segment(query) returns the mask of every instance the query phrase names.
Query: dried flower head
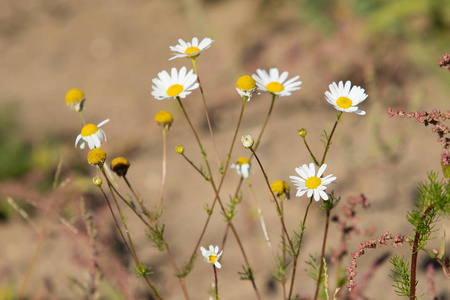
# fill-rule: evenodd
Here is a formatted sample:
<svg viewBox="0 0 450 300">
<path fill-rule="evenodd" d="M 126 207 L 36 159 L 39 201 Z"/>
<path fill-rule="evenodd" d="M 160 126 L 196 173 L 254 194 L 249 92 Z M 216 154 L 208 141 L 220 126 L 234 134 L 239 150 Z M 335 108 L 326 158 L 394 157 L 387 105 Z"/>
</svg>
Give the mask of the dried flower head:
<svg viewBox="0 0 450 300">
<path fill-rule="evenodd" d="M 119 177 L 125 176 L 130 166 L 130 164 L 128 160 L 126 158 L 122 157 L 117 157 L 113 159 L 111 163 L 111 170 L 116 173 Z"/>
<path fill-rule="evenodd" d="M 271 185 L 271 189 L 277 197 L 282 197 L 284 194 L 288 200 L 290 196 L 289 191 L 290 193 L 290 188 L 288 184 L 284 181 L 280 180 L 276 181 L 274 181 Z"/>
</svg>

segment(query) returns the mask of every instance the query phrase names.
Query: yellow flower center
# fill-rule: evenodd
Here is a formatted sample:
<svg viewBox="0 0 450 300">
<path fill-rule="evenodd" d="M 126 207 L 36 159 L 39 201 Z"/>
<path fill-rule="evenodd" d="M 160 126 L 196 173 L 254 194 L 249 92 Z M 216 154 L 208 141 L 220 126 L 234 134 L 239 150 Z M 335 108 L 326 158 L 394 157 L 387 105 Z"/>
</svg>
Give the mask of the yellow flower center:
<svg viewBox="0 0 450 300">
<path fill-rule="evenodd" d="M 217 257 L 216 255 L 209 255 L 209 260 L 213 265 L 216 261 Z"/>
<path fill-rule="evenodd" d="M 247 164 L 249 163 L 249 159 L 245 157 L 241 157 L 237 159 L 237 163 L 240 165 Z"/>
<path fill-rule="evenodd" d="M 156 122 L 164 125 L 167 124 L 171 123 L 173 121 L 173 117 L 171 113 L 166 111 L 159 111 L 155 116 L 155 120 Z"/>
<path fill-rule="evenodd" d="M 190 54 L 199 52 L 201 50 L 198 47 L 192 46 L 190 47 L 189 47 L 185 50 L 185 54 Z"/>
<path fill-rule="evenodd" d="M 281 83 L 277 82 L 271 82 L 266 86 L 266 90 L 272 93 L 275 93 L 280 92 L 284 90 L 284 86 Z"/>
<path fill-rule="evenodd" d="M 82 129 L 81 134 L 83 137 L 89 136 L 94 134 L 99 130 L 97 126 L 93 124 L 89 123 L 90 124 L 86 124 Z"/>
<path fill-rule="evenodd" d="M 95 165 L 103 165 L 106 159 L 106 152 L 103 150 L 99 148 L 93 148 L 88 154 L 87 160 L 90 164 Z"/>
<path fill-rule="evenodd" d="M 352 100 L 347 97 L 341 97 L 337 99 L 336 103 L 340 108 L 347 109 L 352 106 Z"/>
<path fill-rule="evenodd" d="M 319 187 L 321 183 L 321 179 L 315 176 L 308 178 L 305 183 L 305 186 L 309 189 L 315 189 Z"/>
<path fill-rule="evenodd" d="M 72 89 L 68 91 L 65 97 L 65 100 L 66 104 L 71 104 L 75 102 L 83 100 L 85 97 L 84 93 L 81 90 L 77 89 Z"/>
<path fill-rule="evenodd" d="M 256 83 L 254 79 L 250 76 L 248 75 L 244 75 L 239 78 L 237 82 L 237 87 L 242 90 L 252 90 L 256 87 Z"/>
<path fill-rule="evenodd" d="M 174 97 L 179 95 L 184 90 L 183 86 L 182 86 L 178 84 L 173 84 L 175 85 L 170 86 L 167 91 L 167 95 L 171 97 Z"/>
</svg>

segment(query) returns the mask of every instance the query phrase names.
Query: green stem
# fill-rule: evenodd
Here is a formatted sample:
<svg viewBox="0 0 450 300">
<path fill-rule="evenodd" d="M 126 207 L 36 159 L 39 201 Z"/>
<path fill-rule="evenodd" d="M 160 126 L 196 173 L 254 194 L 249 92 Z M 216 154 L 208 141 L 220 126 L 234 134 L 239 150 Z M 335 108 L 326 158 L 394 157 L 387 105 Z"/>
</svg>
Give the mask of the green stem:
<svg viewBox="0 0 450 300">
<path fill-rule="evenodd" d="M 312 299 L 317 299 L 319 292 L 319 291 L 321 280 L 323 270 L 324 260 L 325 251 L 327 238 L 328 231 L 330 218 L 330 210 L 327 210 L 326 221 L 324 236 L 323 240 L 322 251 L 320 261 L 321 261 L 317 283 L 315 294 L 314 298 Z"/>
<path fill-rule="evenodd" d="M 331 145 L 331 141 L 336 128 L 338 123 L 340 120 L 341 117 L 343 113 L 342 110 L 339 114 L 338 112 L 337 118 L 330 135 L 327 142 L 325 149 L 324 154 L 321 161 L 320 166 L 324 164 L 326 157 L 326 156 Z"/>
<path fill-rule="evenodd" d="M 293 268 L 293 273 L 292 273 L 290 289 L 289 294 L 287 299 L 291 299 L 294 283 L 296 272 L 298 260 L 303 240 L 303 235 L 305 230 L 305 226 L 308 213 L 313 200 L 313 196 L 311 196 L 310 201 L 308 205 L 303 219 L 301 232 L 299 242 L 300 243 L 294 257 Z"/>
<path fill-rule="evenodd" d="M 163 148 L 163 152 L 162 171 L 162 180 L 161 185 L 160 198 L 158 206 L 158 211 L 159 211 L 162 205 L 163 201 L 163 194 L 165 185 L 166 175 L 166 154 L 167 150 L 166 139 L 166 130 L 164 126 L 163 126 L 162 130 Z"/>
<path fill-rule="evenodd" d="M 194 68 L 194 70 L 197 76 L 197 81 L 198 81 L 203 103 L 206 116 L 209 129 L 211 138 L 215 152 L 216 157 L 219 168 L 220 166 L 220 161 L 216 144 L 212 128 L 208 111 L 204 94 L 202 86 L 199 75 L 197 69 L 196 60 L 194 56 L 193 58 L 191 58 Z"/>
<path fill-rule="evenodd" d="M 251 146 L 250 149 L 252 152 L 259 165 L 264 176 L 266 182 L 268 186 L 270 192 L 273 198 L 276 205 L 277 210 L 277 214 L 279 215 L 282 227 L 288 241 L 291 249 L 294 254 L 295 250 L 292 240 L 289 236 L 284 220 L 284 218 L 283 213 L 278 202 L 277 198 L 271 188 L 269 182 L 268 177 L 260 161 L 254 150 L 253 150 Z"/>
</svg>

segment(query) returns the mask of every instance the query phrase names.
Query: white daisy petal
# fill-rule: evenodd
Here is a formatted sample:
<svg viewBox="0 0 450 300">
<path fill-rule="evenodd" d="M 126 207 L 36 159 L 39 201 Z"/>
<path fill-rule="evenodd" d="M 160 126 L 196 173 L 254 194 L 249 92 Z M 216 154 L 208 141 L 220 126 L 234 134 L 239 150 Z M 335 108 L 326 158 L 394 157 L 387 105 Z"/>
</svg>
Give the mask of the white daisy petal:
<svg viewBox="0 0 450 300">
<path fill-rule="evenodd" d="M 217 261 L 213 264 L 219 269 L 221 268 L 221 264 Z"/>
</svg>

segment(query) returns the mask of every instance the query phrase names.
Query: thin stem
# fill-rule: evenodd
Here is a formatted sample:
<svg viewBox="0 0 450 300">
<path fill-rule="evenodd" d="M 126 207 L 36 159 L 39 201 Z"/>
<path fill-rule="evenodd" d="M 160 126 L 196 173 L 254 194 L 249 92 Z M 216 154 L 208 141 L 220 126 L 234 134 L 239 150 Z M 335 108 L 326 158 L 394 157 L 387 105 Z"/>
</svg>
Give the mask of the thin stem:
<svg viewBox="0 0 450 300">
<path fill-rule="evenodd" d="M 257 208 L 258 215 L 260 220 L 261 227 L 267 244 L 270 251 L 275 262 L 275 256 L 273 248 L 269 234 L 267 228 L 262 212 L 262 210 L 257 196 L 249 178 L 247 178 L 247 181 L 250 189 Z"/>
<path fill-rule="evenodd" d="M 414 240 L 412 247 L 411 268 L 410 271 L 410 300 L 414 300 L 417 298 L 415 294 L 416 294 L 416 276 L 417 266 L 418 250 L 420 235 L 420 234 L 416 227 L 416 232 Z M 430 211 L 434 209 L 434 208 L 433 204 L 425 210 L 423 215 L 422 218 L 424 218 Z"/>
<path fill-rule="evenodd" d="M 187 121 L 191 128 L 203 155 L 208 172 L 210 175 L 210 182 L 213 188 L 215 195 L 215 199 L 211 208 L 211 212 L 212 211 L 216 202 L 218 202 L 221 208 L 223 213 L 226 214 L 226 210 L 221 200 L 219 195 L 219 191 L 215 184 L 209 163 L 207 159 L 207 155 L 203 148 L 202 144 L 195 129 L 192 124 L 185 110 L 179 97 L 177 97 L 178 102 L 185 116 Z M 245 252 L 240 239 L 234 226 L 230 219 L 227 224 L 230 224 L 231 228 L 242 253 L 245 262 L 247 266 L 250 266 Z M 257 298 L 260 299 L 260 296 L 255 283 L 252 279 L 252 284 L 254 288 Z M 192 260 L 200 242 L 202 238 L 200 238 L 197 245 L 194 250 L 193 256 L 190 256 Z M 221 185 L 226 173 L 226 169 L 225 169 L 221 179 Z M 240 121 L 243 113 L 244 104 L 241 111 L 241 116 Z M 208 216 L 207 224 L 209 221 L 209 219 L 212 214 Z M 204 226 L 202 233 L 204 233 L 206 229 Z M 235 142 L 233 141 L 231 150 Z"/>
<path fill-rule="evenodd" d="M 206 180 L 208 180 L 208 179 L 196 165 L 195 167 L 195 165 L 187 156 L 186 157 L 184 153 L 181 154 L 185 159 L 199 174 Z"/>
<path fill-rule="evenodd" d="M 295 253 L 293 265 L 293 273 L 292 273 L 290 289 L 289 294 L 287 299 L 291 299 L 293 289 L 297 266 L 298 258 L 300 254 L 301 247 L 303 243 L 303 235 L 305 230 L 305 226 L 308 213 L 313 200 L 313 196 L 311 196 L 310 201 L 307 207 L 303 220 L 302 224 L 302 228 L 299 240 L 299 245 L 296 253 Z"/>
<path fill-rule="evenodd" d="M 319 292 L 319 291 L 321 280 L 323 270 L 324 260 L 325 251 L 327 238 L 328 231 L 330 218 L 330 210 L 327 210 L 326 221 L 324 236 L 323 240 L 322 251 L 320 261 L 321 261 L 317 283 L 314 299 L 317 299 Z"/>
<path fill-rule="evenodd" d="M 230 149 L 228 152 L 228 159 L 226 163 L 225 167 L 223 170 L 222 176 L 213 202 L 211 206 L 211 212 L 212 212 L 215 206 L 216 202 L 218 198 L 218 194 L 220 191 L 224 181 L 226 175 L 228 171 L 228 169 L 231 159 L 231 154 L 234 147 L 235 142 L 238 131 L 239 130 L 242 119 L 246 101 L 246 97 L 243 97 L 243 101 L 239 118 L 233 138 L 231 144 Z M 210 220 L 212 213 L 208 215 L 208 216 L 204 226 L 203 227 L 201 234 L 198 240 L 191 256 L 190 261 L 194 259 L 196 252 L 200 244 Z M 191 164 L 204 176 L 192 163 Z M 192 126 L 191 126 L 193 130 L 194 130 Z M 186 113 L 185 116 L 187 117 Z"/>
<path fill-rule="evenodd" d="M 277 210 L 277 214 L 279 215 L 282 227 L 291 248 L 292 252 L 296 252 L 292 241 L 287 230 L 284 220 L 284 217 L 282 211 L 278 202 L 277 198 L 271 188 L 270 185 L 267 174 L 266 173 L 258 157 L 255 152 L 252 148 L 250 148 L 259 165 L 264 176 L 266 182 L 276 205 Z"/>
<path fill-rule="evenodd" d="M 281 234 L 283 243 L 282 244 L 282 265 L 285 266 L 286 264 L 286 245 L 284 241 L 285 241 L 285 234 L 283 230 L 282 230 Z M 282 285 L 283 299 L 286 299 L 286 280 L 282 280 Z M 281 208 L 281 213 L 284 214 L 283 200 L 280 204 Z"/>
<path fill-rule="evenodd" d="M 163 202 L 163 194 L 165 185 L 166 177 L 166 154 L 167 150 L 166 139 L 166 129 L 163 125 L 162 131 L 163 147 L 163 152 L 162 171 L 162 180 L 161 185 L 160 198 L 158 206 L 158 211 L 161 207 Z"/>
<path fill-rule="evenodd" d="M 197 76 L 197 81 L 198 81 L 203 103 L 206 116 L 211 138 L 215 152 L 217 162 L 219 167 L 221 166 L 220 161 L 216 144 L 212 128 L 208 111 L 204 94 L 202 86 L 200 79 L 200 77 L 197 70 L 196 59 L 192 57 L 192 61 L 194 68 L 194 70 Z"/>
<path fill-rule="evenodd" d="M 219 299 L 218 294 L 218 280 L 217 271 L 215 265 L 213 265 L 215 280 L 215 299 L 217 300 Z"/>
<path fill-rule="evenodd" d="M 309 147 L 308 143 L 306 141 L 306 137 L 303 137 L 303 140 L 306 147 L 311 156 L 311 157 L 316 165 L 319 166 L 319 164 L 317 160 Z"/>
<path fill-rule="evenodd" d="M 327 142 L 325 149 L 320 165 L 323 165 L 325 161 L 326 157 L 327 154 L 331 144 L 331 140 L 332 138 L 338 123 L 339 122 L 341 117 L 343 113 L 342 111 L 339 113 L 338 113 L 335 124 L 334 125 L 330 135 Z"/>
<path fill-rule="evenodd" d="M 79 111 L 78 114 L 84 126 L 85 124 L 86 126 L 86 122 L 83 115 L 83 111 Z"/>
</svg>

